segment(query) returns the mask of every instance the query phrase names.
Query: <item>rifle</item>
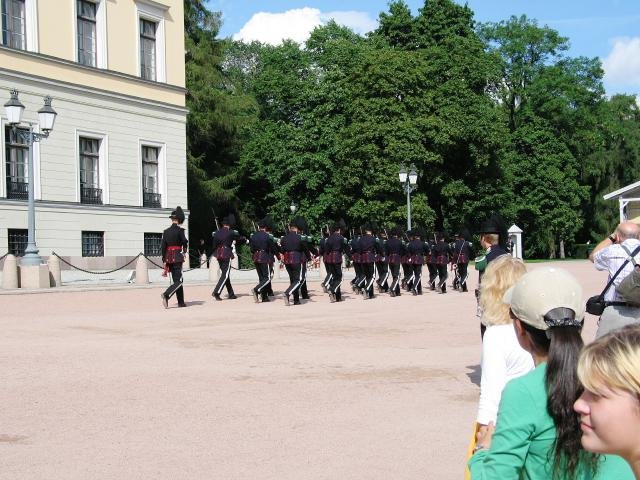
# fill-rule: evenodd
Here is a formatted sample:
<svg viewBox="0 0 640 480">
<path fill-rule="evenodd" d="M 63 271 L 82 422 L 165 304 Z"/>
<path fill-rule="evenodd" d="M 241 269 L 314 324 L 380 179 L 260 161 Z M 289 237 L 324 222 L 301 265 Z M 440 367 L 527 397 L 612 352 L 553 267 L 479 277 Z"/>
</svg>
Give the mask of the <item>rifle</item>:
<svg viewBox="0 0 640 480">
<path fill-rule="evenodd" d="M 214 218 L 216 226 L 216 229 L 219 230 L 220 228 L 219 223 L 214 210 L 212 206 L 211 208 Z"/>
</svg>

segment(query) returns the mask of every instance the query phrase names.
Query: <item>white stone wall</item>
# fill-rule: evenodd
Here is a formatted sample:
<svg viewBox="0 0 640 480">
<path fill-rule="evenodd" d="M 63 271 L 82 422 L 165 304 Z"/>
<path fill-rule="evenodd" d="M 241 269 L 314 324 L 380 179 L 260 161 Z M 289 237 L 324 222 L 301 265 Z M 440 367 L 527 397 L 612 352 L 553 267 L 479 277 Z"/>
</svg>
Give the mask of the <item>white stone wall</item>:
<svg viewBox="0 0 640 480">
<path fill-rule="evenodd" d="M 168 215 L 177 204 L 187 211 L 186 158 L 186 110 L 179 107 L 111 93 L 71 84 L 26 76 L 0 70 L 0 103 L 4 104 L 9 97 L 9 90 L 16 87 L 20 92 L 20 99 L 26 108 L 22 119 L 37 123 L 37 112 L 45 95 L 53 96 L 53 107 L 58 114 L 53 132 L 34 149 L 35 168 L 37 244 L 42 255 L 49 255 L 52 250 L 62 255 L 81 256 L 81 230 L 105 231 L 105 256 L 133 256 L 143 249 L 144 232 L 162 232 L 169 224 Z M 104 169 L 99 173 L 104 180 L 103 205 L 80 204 L 78 141 L 79 133 L 101 136 L 104 148 Z M 0 164 L 0 255 L 7 251 L 7 228 L 27 228 L 27 202 L 6 199 L 6 154 L 4 132 L 5 118 L 2 118 Z M 141 144 L 161 146 L 160 189 L 163 208 L 143 208 Z"/>
</svg>

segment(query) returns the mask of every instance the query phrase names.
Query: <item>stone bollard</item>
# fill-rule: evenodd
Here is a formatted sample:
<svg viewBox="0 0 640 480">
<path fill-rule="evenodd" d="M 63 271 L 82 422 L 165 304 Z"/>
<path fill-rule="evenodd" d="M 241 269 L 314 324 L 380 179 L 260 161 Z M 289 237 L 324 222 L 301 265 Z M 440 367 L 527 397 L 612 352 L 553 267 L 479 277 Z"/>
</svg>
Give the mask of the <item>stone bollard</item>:
<svg viewBox="0 0 640 480">
<path fill-rule="evenodd" d="M 52 287 L 58 287 L 62 286 L 61 277 L 61 272 L 60 261 L 58 257 L 54 255 L 51 255 L 48 260 L 49 273 L 50 285 Z"/>
<path fill-rule="evenodd" d="M 135 270 L 135 275 L 136 283 L 140 285 L 143 284 L 149 284 L 149 280 L 148 267 L 146 259 L 144 256 L 140 255 L 137 260 Z"/>
<path fill-rule="evenodd" d="M 5 289 L 15 289 L 19 288 L 18 275 L 18 269 L 17 260 L 15 256 L 10 254 L 5 257 L 4 261 L 2 283 L 2 287 Z"/>
<path fill-rule="evenodd" d="M 216 261 L 215 257 L 212 256 L 210 259 L 209 270 L 209 281 L 215 283 L 217 283 L 218 279 L 219 279 L 220 273 L 218 262 Z"/>
</svg>

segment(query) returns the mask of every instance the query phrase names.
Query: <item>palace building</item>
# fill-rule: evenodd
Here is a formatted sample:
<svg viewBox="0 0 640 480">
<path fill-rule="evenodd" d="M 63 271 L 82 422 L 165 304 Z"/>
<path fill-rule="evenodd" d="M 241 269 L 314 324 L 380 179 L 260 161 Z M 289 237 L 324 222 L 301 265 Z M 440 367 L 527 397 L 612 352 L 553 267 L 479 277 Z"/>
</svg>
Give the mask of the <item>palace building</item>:
<svg viewBox="0 0 640 480">
<path fill-rule="evenodd" d="M 2 29 L 0 48 L 0 104 L 6 104 L 13 89 L 19 91 L 19 100 L 25 107 L 21 126 L 39 131 L 37 110 L 42 107 L 44 96 L 50 96 L 57 115 L 54 128 L 49 137 L 33 144 L 34 176 L 28 176 L 28 147 L 7 121 L 4 111 L 0 112 L 0 138 L 3 146 L 0 155 L 0 253 L 22 254 L 27 241 L 27 201 L 28 183 L 33 182 L 35 194 L 36 243 L 44 259 L 54 252 L 75 264 L 91 268 L 110 268 L 141 252 L 157 256 L 162 232 L 169 224 L 168 215 L 178 204 L 187 210 L 186 135 L 183 0 L 0 0 Z"/>
</svg>

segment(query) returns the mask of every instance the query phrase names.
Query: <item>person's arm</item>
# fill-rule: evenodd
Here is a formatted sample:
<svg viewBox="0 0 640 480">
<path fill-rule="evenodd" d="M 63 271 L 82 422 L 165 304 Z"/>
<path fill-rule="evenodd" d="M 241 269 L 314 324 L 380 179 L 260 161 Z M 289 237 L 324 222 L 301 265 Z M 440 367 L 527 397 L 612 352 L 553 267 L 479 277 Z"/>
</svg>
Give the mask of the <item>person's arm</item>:
<svg viewBox="0 0 640 480">
<path fill-rule="evenodd" d="M 167 243 L 165 239 L 164 233 L 163 233 L 161 241 L 161 250 L 162 260 L 164 263 L 166 259 Z"/>
<path fill-rule="evenodd" d="M 521 478 L 521 473 L 529 448 L 530 438 L 534 430 L 533 418 L 539 414 L 531 409 L 535 404 L 531 395 L 520 382 L 516 381 L 509 382 L 502 393 L 495 433 L 478 441 L 476 448 L 481 448 L 469 459 L 469 468 L 473 480 L 517 480 Z"/>
<path fill-rule="evenodd" d="M 618 236 L 616 232 L 613 233 L 596 245 L 596 246 L 590 254 L 589 258 L 592 263 L 595 263 L 596 254 L 600 251 L 618 242 Z"/>
<path fill-rule="evenodd" d="M 184 229 L 180 229 L 180 238 L 181 244 L 183 248 L 183 252 L 186 253 L 188 250 L 188 241 L 185 234 L 185 230 Z"/>
<path fill-rule="evenodd" d="M 482 425 L 487 425 L 491 422 L 495 423 L 499 404 L 502 392 L 506 383 L 507 373 L 504 348 L 504 342 L 499 334 L 500 328 L 495 328 L 489 327 L 484 334 L 482 346 L 481 377 L 480 395 L 477 419 L 477 422 Z"/>
</svg>

